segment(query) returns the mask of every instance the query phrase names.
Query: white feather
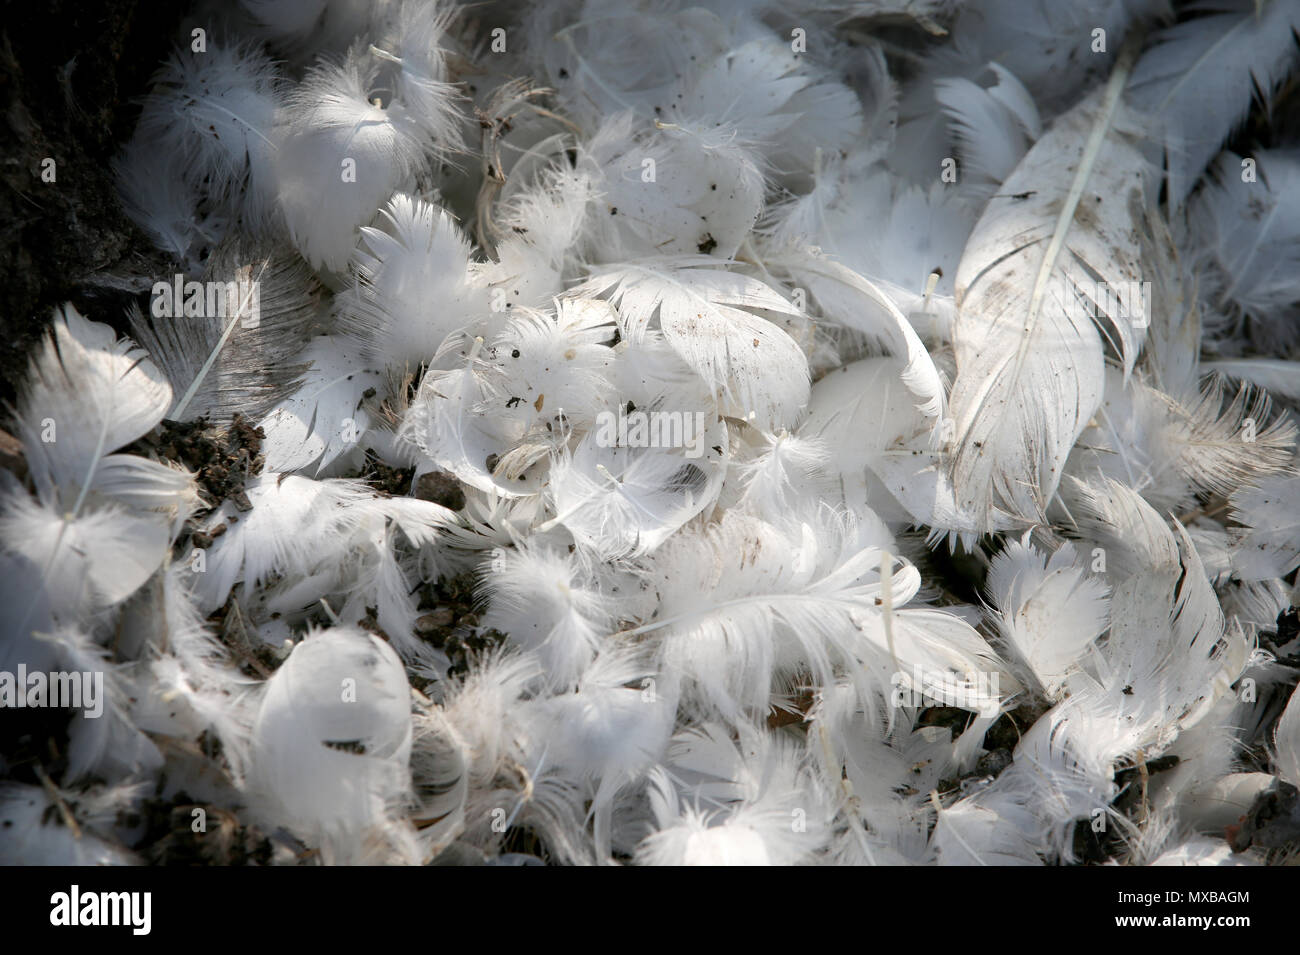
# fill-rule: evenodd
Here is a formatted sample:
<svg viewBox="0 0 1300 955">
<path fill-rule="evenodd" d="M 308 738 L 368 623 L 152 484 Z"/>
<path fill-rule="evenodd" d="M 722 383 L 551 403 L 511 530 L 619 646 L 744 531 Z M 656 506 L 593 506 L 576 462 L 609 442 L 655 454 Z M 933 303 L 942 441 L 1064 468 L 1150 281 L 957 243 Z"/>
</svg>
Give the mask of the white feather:
<svg viewBox="0 0 1300 955">
<path fill-rule="evenodd" d="M 1135 106 L 1150 113 L 1159 130 L 1165 154 L 1170 205 L 1183 203 L 1209 162 L 1244 119 L 1257 92 L 1269 100 L 1296 61 L 1295 31 L 1300 31 L 1300 8 L 1283 0 L 1203 0 L 1189 7 L 1196 15 L 1156 33 L 1134 69 L 1128 92 Z"/>
<path fill-rule="evenodd" d="M 1072 299 L 1092 300 L 1097 275 L 1115 291 L 1120 306 L 1102 320 L 1113 332 L 1126 372 L 1132 368 L 1143 339 L 1144 311 L 1130 289 L 1141 279 L 1140 254 L 1133 218 L 1143 202 L 1142 157 L 1115 129 L 1125 115 L 1118 97 L 1125 74 L 1121 64 L 1106 87 L 1057 120 L 1002 186 L 1001 197 L 992 199 L 970 239 L 957 274 L 958 321 L 954 333 L 958 372 L 950 400 L 957 434 L 951 469 L 960 505 L 986 520 L 999 511 L 1026 519 L 1041 518 L 1054 492 L 1070 449 L 1103 396 L 1103 346 L 1093 322 Z"/>
<path fill-rule="evenodd" d="M 575 293 L 608 297 L 618 310 L 625 337 L 635 341 L 656 321 L 668 342 L 723 402 L 723 412 L 747 420 L 752 411 L 756 425 L 767 432 L 791 426 L 808 400 L 807 361 L 797 343 L 774 323 L 754 314 L 754 309 L 796 315 L 791 304 L 765 284 L 753 278 L 715 268 L 718 263 L 700 257 L 681 257 L 602 269 Z"/>
<path fill-rule="evenodd" d="M 917 407 L 914 394 L 902 384 L 903 361 L 893 358 L 873 358 L 855 362 L 829 373 L 814 386 L 808 416 L 797 433 L 821 441 L 836 449 L 828 474 L 838 486 L 838 495 L 849 508 L 860 513 L 868 510 L 887 520 L 917 523 L 931 528 L 932 541 L 947 534 L 972 541 L 981 531 L 973 513 L 961 510 L 940 453 L 931 446 L 936 430 Z M 1005 530 L 1013 525 L 1008 522 L 994 525 Z"/>
<path fill-rule="evenodd" d="M 358 62 L 353 58 L 342 66 L 323 64 L 314 68 L 288 96 L 284 124 L 278 129 L 275 168 L 280 206 L 294 244 L 313 267 L 338 272 L 345 268 L 357 244 L 359 227 L 366 225 L 393 192 L 408 185 L 410 177 L 425 165 L 427 154 L 425 142 L 399 102 L 386 109 L 373 104 Z"/>
<path fill-rule="evenodd" d="M 836 261 L 812 254 L 769 256 L 764 264 L 787 271 L 791 283 L 807 289 L 826 317 L 881 343 L 885 349 L 906 362 L 901 374 L 903 382 L 916 398 L 917 406 L 926 417 L 939 418 L 944 414 L 946 391 L 944 379 L 910 321 L 890 297 L 872 282 Z"/>
<path fill-rule="evenodd" d="M 676 776 L 684 780 L 676 789 L 665 773 L 653 776 L 651 797 L 657 829 L 638 846 L 637 861 L 651 865 L 789 865 L 810 863 L 824 848 L 829 831 L 815 781 L 801 764 L 798 751 L 784 740 L 746 725 L 734 744 L 717 724 L 707 724 L 676 736 L 668 758 Z"/>
<path fill-rule="evenodd" d="M 637 556 L 653 551 L 690 519 L 712 507 L 720 491 L 729 458 L 726 424 L 714 418 L 698 433 L 692 434 L 690 447 L 619 445 L 616 433 L 611 441 L 602 428 L 590 433 L 579 442 L 572 454 L 563 456 L 552 466 L 551 493 L 557 522 L 563 524 L 581 544 L 603 559 Z M 694 430 L 695 421 L 687 420 L 682 427 L 690 426 Z"/>
<path fill-rule="evenodd" d="M 322 572 L 328 578 L 351 557 L 352 534 L 372 527 L 376 518 L 391 518 L 415 544 L 431 539 L 433 529 L 449 522 L 449 512 L 431 502 L 380 498 L 371 487 L 356 481 L 333 479 L 316 481 L 303 477 L 265 472 L 244 486 L 252 510 L 242 512 L 229 500 L 205 520 L 205 528 L 210 531 L 222 523 L 228 527 L 207 550 L 203 572 L 194 574 L 194 588 L 202 609 L 209 613 L 224 604 L 236 581 L 252 587 L 264 583 L 272 573 L 291 576 L 296 580 Z"/>
<path fill-rule="evenodd" d="M 571 554 L 545 547 L 521 543 L 517 548 L 496 550 L 482 571 L 481 592 L 489 599 L 482 626 L 499 630 L 525 650 L 534 652 L 542 663 L 548 683 L 558 689 L 573 686 L 594 657 L 601 638 L 610 631 L 613 620 L 611 597 L 602 592 L 598 579 L 579 554 Z"/>
<path fill-rule="evenodd" d="M 575 693 L 555 696 L 545 705 L 547 751 L 558 765 L 586 781 L 594 790 L 590 811 L 597 854 L 606 859 L 610 855 L 612 839 L 611 826 L 616 794 L 640 777 L 663 757 L 673 728 L 676 699 L 661 695 L 643 650 L 635 646 L 607 645 L 583 675 Z"/>
<path fill-rule="evenodd" d="M 1086 532 L 1103 542 L 1113 580 L 1110 638 L 1096 661 L 1098 678 L 1082 677 L 1070 683 L 1072 712 L 1068 732 L 1081 750 L 1110 763 L 1141 750 L 1150 756 L 1168 747 L 1181 728 L 1196 724 L 1230 688 L 1246 665 L 1250 641 L 1245 634 L 1226 627 L 1223 614 L 1196 549 L 1180 524 L 1174 532 L 1133 490 L 1109 481 L 1081 490 L 1079 506 L 1075 512 Z"/>
<path fill-rule="evenodd" d="M 348 339 L 322 335 L 312 340 L 301 355 L 310 364 L 297 391 L 270 411 L 259 424 L 265 435 L 263 446 L 266 468 L 276 473 L 309 470 L 317 474 L 362 442 L 371 426 L 371 416 L 363 405 L 366 391 L 384 387 L 384 378 L 380 371 L 367 365 L 361 357 L 361 346 Z"/>
<path fill-rule="evenodd" d="M 1216 309 L 1231 314 L 1238 313 L 1279 328 L 1276 334 L 1289 344 L 1294 344 L 1293 309 L 1300 293 L 1295 275 L 1300 263 L 1300 228 L 1297 224 L 1296 196 L 1300 186 L 1300 155 L 1293 151 L 1261 150 L 1250 158 L 1256 163 L 1255 181 L 1244 181 L 1243 159 L 1230 151 L 1224 152 L 1214 166 L 1210 180 L 1190 205 L 1189 218 L 1215 269 L 1207 298 Z M 1275 2 L 1274 10 L 1286 5 Z"/>
<path fill-rule="evenodd" d="M 938 80 L 934 83 L 935 97 L 948 116 L 953 137 L 961 147 L 963 184 L 976 186 L 975 196 L 988 197 L 1014 169 L 1041 133 L 1041 121 L 1032 97 L 1015 75 L 994 61 L 987 67 L 994 77 L 993 86 L 982 86 L 961 76 Z"/>
<path fill-rule="evenodd" d="M 379 638 L 359 630 L 338 628 L 310 633 L 269 680 L 253 730 L 253 759 L 249 791 L 259 799 L 258 811 L 270 821 L 288 827 L 324 853 L 328 862 L 363 862 L 367 831 L 379 826 L 410 788 L 409 760 L 412 742 L 411 699 L 405 671 L 395 653 Z"/>
<path fill-rule="evenodd" d="M 154 78 L 155 87 L 144 101 L 138 132 L 158 152 L 176 156 L 187 184 L 218 203 L 227 203 L 241 212 L 247 225 L 258 230 L 268 224 L 274 195 L 272 178 L 273 128 L 279 105 L 275 66 L 253 46 L 211 44 L 200 54 L 187 49 L 174 53 Z"/>
<path fill-rule="evenodd" d="M 832 456 L 830 447 L 819 439 L 800 437 L 783 432 L 778 435 L 762 435 L 763 446 L 755 456 L 740 463 L 737 468 L 744 490 L 737 503 L 739 507 L 767 521 L 777 521 L 802 504 L 823 498 L 830 482 L 824 478 Z"/>
<path fill-rule="evenodd" d="M 996 619 L 1002 634 L 1031 671 L 1049 700 L 1058 700 L 1067 674 L 1084 652 L 1108 627 L 1108 589 L 1102 581 L 1087 575 L 1073 546 L 1067 542 L 1049 556 L 1028 543 L 1028 532 L 1020 542 L 1012 540 L 990 565 L 986 586 L 998 611 Z"/>
<path fill-rule="evenodd" d="M 127 339 L 117 339 L 110 326 L 85 320 L 70 304 L 56 312 L 53 330 L 33 363 L 31 376 L 18 406 L 18 430 L 28 457 L 28 466 L 43 500 L 60 500 L 66 508 L 93 486 L 98 466 L 103 457 L 142 436 L 158 424 L 169 410 L 172 389 L 145 354 Z"/>
<path fill-rule="evenodd" d="M 904 606 L 916 594 L 920 580 L 915 568 L 872 545 L 854 520 L 823 510 L 783 530 L 733 510 L 702 533 L 676 535 L 653 559 L 653 576 L 661 593 L 657 617 L 632 633 L 662 631 L 663 666 L 687 679 L 683 692 L 694 706 L 734 720 L 744 711 L 764 713 L 772 696 L 774 679 L 806 671 L 823 684 L 842 667 L 866 699 L 881 694 L 897 673 L 910 685 L 918 668 L 926 685 L 915 689 L 952 697 L 954 685 L 981 697 L 973 674 L 999 667 L 982 638 L 959 617 L 934 609 Z"/>
<path fill-rule="evenodd" d="M 1254 485 L 1242 487 L 1233 492 L 1230 499 L 1233 519 L 1242 529 L 1235 531 L 1237 550 L 1232 559 L 1234 576 L 1242 580 L 1256 580 L 1288 576 L 1300 563 L 1300 478 L 1291 474 L 1277 474 L 1260 478 Z"/>
<path fill-rule="evenodd" d="M 372 47 L 372 51 L 398 66 L 397 93 L 412 122 L 445 151 L 461 147 L 461 115 L 458 110 L 459 91 L 450 79 L 443 42 L 457 11 L 455 7 L 441 2 L 424 3 L 406 0 L 400 4 L 396 25 L 396 56 Z"/>
<path fill-rule="evenodd" d="M 382 212 L 388 223 L 387 230 L 362 227 L 363 246 L 357 253 L 358 283 L 352 308 L 361 324 L 372 332 L 378 358 L 384 365 L 411 368 L 432 360 L 448 334 L 484 314 L 490 305 L 485 290 L 472 284 L 468 273 L 470 246 L 446 210 L 400 192 L 394 195 Z"/>
<path fill-rule="evenodd" d="M 119 505 L 107 504 L 86 509 L 75 517 L 38 502 L 21 492 L 4 496 L 0 520 L 0 539 L 9 553 L 20 556 L 40 571 L 42 595 L 26 593 L 16 615 L 20 621 L 38 622 L 33 612 L 39 601 L 47 600 L 56 620 L 69 624 L 78 622 L 94 611 L 117 605 L 141 587 L 166 559 L 170 538 L 165 522 L 132 514 Z"/>
<path fill-rule="evenodd" d="M 39 503 L 15 485 L 5 490 L 0 535 L 7 550 L 28 560 L 42 574 L 41 590 L 24 596 L 17 629 L 39 625 L 46 615 L 66 625 L 81 624 L 88 614 L 118 604 L 140 587 L 164 560 L 172 529 L 179 526 L 197 501 L 191 474 L 134 456 L 108 453 L 142 436 L 160 422 L 171 402 L 171 389 L 145 355 L 128 340 L 118 340 L 110 327 L 85 320 L 70 305 L 57 314 L 53 331 L 32 363 L 32 376 L 19 401 L 16 422 Z"/>
<path fill-rule="evenodd" d="M 1193 836 L 1186 841 L 1171 848 L 1154 860 L 1150 865 L 1163 867 L 1174 866 L 1251 866 L 1260 864 L 1252 855 L 1235 853 L 1229 843 L 1222 839 L 1203 836 Z"/>
</svg>

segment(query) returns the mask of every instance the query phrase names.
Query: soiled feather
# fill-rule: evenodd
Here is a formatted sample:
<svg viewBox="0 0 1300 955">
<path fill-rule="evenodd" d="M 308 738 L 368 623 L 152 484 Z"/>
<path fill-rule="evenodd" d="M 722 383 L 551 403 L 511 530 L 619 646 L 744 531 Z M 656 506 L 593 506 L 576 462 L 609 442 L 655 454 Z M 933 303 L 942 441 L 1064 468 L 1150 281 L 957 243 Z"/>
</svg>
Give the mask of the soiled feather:
<svg viewBox="0 0 1300 955">
<path fill-rule="evenodd" d="M 1098 325 L 1111 339 L 1127 373 L 1136 360 L 1147 322 L 1141 296 L 1133 291 L 1142 278 L 1141 249 L 1133 223 L 1144 203 L 1143 159 L 1122 132 L 1126 114 L 1119 98 L 1127 67 L 1122 62 L 1106 85 L 1062 117 L 1035 145 L 987 208 L 970 239 L 957 276 L 958 321 L 954 333 L 958 372 L 950 400 L 956 433 L 951 472 L 960 505 L 987 521 L 998 511 L 1030 520 L 1041 517 L 1058 484 L 1067 454 L 1103 397 L 1103 341 L 1089 312 L 1096 307 Z M 1115 293 L 1108 308 L 1099 301 L 1098 280 Z"/>
<path fill-rule="evenodd" d="M 575 262 L 589 214 L 600 214 L 594 203 L 597 177 L 592 171 L 581 169 L 569 162 L 567 154 L 563 162 L 557 162 L 528 177 L 515 173 L 508 179 L 496 208 L 499 225 L 496 229 L 505 237 L 496 243 L 496 261 L 472 266 L 482 283 L 504 292 L 504 302 L 537 308 L 544 307 L 564 290 L 563 277 L 576 273 Z"/>
<path fill-rule="evenodd" d="M 1300 563 L 1300 477 L 1290 474 L 1277 474 L 1261 478 L 1255 485 L 1238 488 L 1230 498 L 1233 520 L 1242 528 L 1234 533 L 1239 537 L 1237 553 L 1232 558 L 1234 575 L 1243 580 L 1248 580 L 1288 576 Z"/>
<path fill-rule="evenodd" d="M 592 5 L 575 16 L 557 5 L 538 5 L 531 11 L 527 28 L 535 38 L 532 55 L 539 59 L 539 72 L 556 91 L 564 112 L 585 128 L 592 129 L 606 116 L 631 108 L 648 122 L 655 116 L 654 107 L 666 108 L 673 96 L 674 80 L 687 70 L 698 69 L 727 50 L 726 27 L 716 14 L 697 6 L 675 11 L 657 3 L 639 9 L 609 11 Z"/>
<path fill-rule="evenodd" d="M 607 407 L 616 353 L 606 344 L 615 336 L 614 313 L 607 303 L 568 298 L 557 300 L 553 311 L 517 310 L 486 348 L 482 336 L 469 343 L 466 330 L 449 337 L 442 347 L 439 361 L 460 366 L 426 373 L 401 427 L 400 438 L 435 464 L 477 489 L 516 496 L 536 493 L 542 485 L 549 456 L 562 448 L 572 431 L 592 425 L 599 410 Z"/>
<path fill-rule="evenodd" d="M 754 151 L 718 129 L 695 130 L 676 126 L 646 131 L 635 126 L 630 115 L 619 115 L 607 122 L 591 140 L 579 166 L 592 171 L 593 185 L 600 191 L 599 211 L 591 217 L 593 234 L 589 239 L 589 257 L 598 262 L 621 262 L 659 254 L 682 255 L 710 252 L 722 260 L 733 256 L 761 213 L 764 182 Z"/>
<path fill-rule="evenodd" d="M 236 413 L 255 420 L 294 390 L 307 366 L 297 355 L 317 314 L 321 287 L 300 257 L 272 243 L 251 243 L 232 237 L 214 251 L 194 293 L 176 300 L 174 280 L 155 284 L 148 317 L 135 309 L 128 314 L 133 333 L 164 373 L 176 397 L 169 414 L 187 422 L 203 416 L 218 424 L 228 424 Z M 186 301 L 197 303 L 192 315 Z"/>
<path fill-rule="evenodd" d="M 67 826 L 58 817 L 58 804 L 43 788 L 15 782 L 6 782 L 0 788 L 0 853 L 8 864 L 38 866 L 137 865 L 141 860 L 112 837 L 112 833 L 91 832 L 81 829 L 75 831 Z"/>
<path fill-rule="evenodd" d="M 1184 509 L 1192 505 L 1196 491 L 1228 494 L 1288 465 L 1295 436 L 1294 427 L 1283 417 L 1274 415 L 1268 395 L 1246 386 L 1225 402 L 1222 380 L 1209 379 L 1201 392 L 1179 401 L 1135 377 L 1125 388 L 1119 369 L 1106 371 L 1107 396 L 1069 455 L 1065 473 L 1087 480 L 1102 474 L 1128 484 L 1156 507 Z"/>
<path fill-rule="evenodd" d="M 576 292 L 591 296 L 606 296 L 617 307 L 625 337 L 636 340 L 656 321 L 667 341 L 721 399 L 725 413 L 754 421 L 762 430 L 773 431 L 792 425 L 808 398 L 807 362 L 798 344 L 774 323 L 753 313 L 755 309 L 796 315 L 794 307 L 772 289 L 756 279 L 719 269 L 715 261 L 701 257 L 683 257 L 603 268 Z"/>
<path fill-rule="evenodd" d="M 272 174 L 273 128 L 279 101 L 278 80 L 273 63 L 253 46 L 213 43 L 200 53 L 187 49 L 176 51 L 154 78 L 154 87 L 142 106 L 139 133 L 156 151 L 177 156 L 186 182 L 211 200 L 230 206 L 250 229 L 260 230 L 270 222 L 273 202 Z"/>
</svg>

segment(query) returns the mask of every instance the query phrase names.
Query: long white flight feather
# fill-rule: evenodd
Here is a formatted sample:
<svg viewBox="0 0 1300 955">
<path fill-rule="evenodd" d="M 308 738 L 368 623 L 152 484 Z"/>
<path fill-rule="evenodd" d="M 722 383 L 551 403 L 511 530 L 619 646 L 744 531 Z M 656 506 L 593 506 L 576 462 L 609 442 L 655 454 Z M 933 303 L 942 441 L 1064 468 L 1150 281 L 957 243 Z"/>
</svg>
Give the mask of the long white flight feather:
<svg viewBox="0 0 1300 955">
<path fill-rule="evenodd" d="M 954 334 L 958 371 L 950 401 L 956 434 L 951 470 L 960 505 L 989 520 L 997 510 L 1027 519 L 1041 518 L 1056 488 L 1067 453 L 1102 398 L 1103 347 L 1090 312 L 1105 289 L 1113 290 L 1112 306 L 1104 312 L 1126 370 L 1132 368 L 1142 341 L 1145 321 L 1140 295 L 1132 291 L 1141 278 L 1140 251 L 1132 222 L 1143 206 L 1143 157 L 1124 137 L 1121 92 L 1135 52 L 1131 45 L 1104 87 L 1066 114 L 1041 138 L 986 209 L 967 246 L 957 276 L 958 319 Z"/>
</svg>

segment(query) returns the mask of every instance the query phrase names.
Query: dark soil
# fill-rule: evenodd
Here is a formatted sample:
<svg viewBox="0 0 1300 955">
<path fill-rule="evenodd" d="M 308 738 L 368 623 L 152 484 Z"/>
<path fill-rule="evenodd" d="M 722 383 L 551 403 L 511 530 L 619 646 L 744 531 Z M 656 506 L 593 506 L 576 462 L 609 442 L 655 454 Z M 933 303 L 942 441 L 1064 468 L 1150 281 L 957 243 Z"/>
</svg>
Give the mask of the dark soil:
<svg viewBox="0 0 1300 955">
<path fill-rule="evenodd" d="M 217 865 L 225 866 L 270 865 L 273 853 L 272 842 L 256 828 L 241 825 L 236 814 L 195 802 L 183 792 L 170 801 L 155 799 L 145 800 L 143 809 L 145 832 L 136 847 L 149 864 L 167 866 Z M 203 816 L 196 817 L 194 809 L 203 809 Z"/>
<path fill-rule="evenodd" d="M 132 131 L 140 110 L 135 102 L 146 90 L 149 78 L 173 44 L 184 6 L 167 0 L 48 0 L 38 3 L 5 0 L 0 28 L 0 100 L 4 108 L 0 153 L 0 275 L 0 334 L 9 346 L 0 351 L 0 400 L 12 401 L 32 347 L 38 341 L 55 306 L 68 300 L 95 319 L 123 326 L 122 311 L 131 295 L 124 276 L 164 272 L 158 252 L 120 210 L 109 160 Z M 42 163 L 54 159 L 54 182 L 42 181 Z"/>
<path fill-rule="evenodd" d="M 406 496 L 411 486 L 411 482 L 414 471 L 414 467 L 400 469 L 387 466 L 376 459 L 371 454 L 367 464 L 368 473 L 367 478 L 368 482 L 381 492 L 390 496 Z"/>
<path fill-rule="evenodd" d="M 490 629 L 480 632 L 478 610 L 474 589 L 474 576 L 468 573 L 452 578 L 445 578 L 422 587 L 420 607 L 422 615 L 416 621 L 416 634 L 447 655 L 451 663 L 449 676 L 462 676 L 467 673 L 472 660 L 503 645 L 506 637 L 498 631 Z"/>
<path fill-rule="evenodd" d="M 245 480 L 261 472 L 263 461 L 261 443 L 265 436 L 262 430 L 237 413 L 228 428 L 211 427 L 205 418 L 189 422 L 166 421 L 126 450 L 130 453 L 166 458 L 196 473 L 200 491 L 207 505 L 214 507 L 227 499 L 246 500 L 244 493 Z"/>
</svg>

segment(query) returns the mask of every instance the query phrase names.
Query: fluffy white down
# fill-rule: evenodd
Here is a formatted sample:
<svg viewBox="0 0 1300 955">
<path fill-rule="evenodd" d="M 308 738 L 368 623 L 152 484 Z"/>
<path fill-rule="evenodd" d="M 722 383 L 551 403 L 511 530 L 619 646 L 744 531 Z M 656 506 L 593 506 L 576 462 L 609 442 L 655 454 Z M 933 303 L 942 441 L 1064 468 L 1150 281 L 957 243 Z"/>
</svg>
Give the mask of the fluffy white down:
<svg viewBox="0 0 1300 955">
<path fill-rule="evenodd" d="M 1295 115 L 1300 21 L 1294 0 L 906 0 L 786 5 L 689 0 L 560 0 L 488 5 L 442 0 L 243 0 L 207 10 L 206 48 L 162 49 L 134 131 L 112 163 L 122 208 L 151 249 L 109 250 L 77 297 L 93 314 L 62 305 L 30 354 L 0 439 L 0 704 L 8 710 L 17 670 L 102 675 L 101 713 L 26 709 L 0 752 L 0 857 L 34 863 L 851 865 L 1261 865 L 1295 858 L 1295 820 L 1277 812 L 1300 783 L 1295 597 L 1300 563 L 1300 154 L 1282 126 Z M 247 280 L 248 314 L 225 310 L 230 281 Z M 211 828 L 201 839 L 187 821 L 201 804 Z"/>
</svg>

